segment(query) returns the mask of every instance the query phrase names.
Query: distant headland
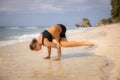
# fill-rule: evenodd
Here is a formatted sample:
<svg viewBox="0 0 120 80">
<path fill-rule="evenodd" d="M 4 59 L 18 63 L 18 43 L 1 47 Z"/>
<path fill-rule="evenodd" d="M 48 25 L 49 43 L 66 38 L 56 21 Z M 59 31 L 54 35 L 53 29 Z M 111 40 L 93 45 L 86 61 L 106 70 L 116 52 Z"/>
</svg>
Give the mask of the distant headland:
<svg viewBox="0 0 120 80">
<path fill-rule="evenodd" d="M 120 0 L 111 0 L 111 7 L 112 5 L 111 13 L 111 17 L 106 19 L 106 18 L 101 19 L 96 25 L 98 27 L 110 24 L 115 23 L 120 23 Z M 82 22 L 79 24 L 75 24 L 76 27 L 91 27 L 92 26 L 88 18 L 83 18 Z"/>
</svg>

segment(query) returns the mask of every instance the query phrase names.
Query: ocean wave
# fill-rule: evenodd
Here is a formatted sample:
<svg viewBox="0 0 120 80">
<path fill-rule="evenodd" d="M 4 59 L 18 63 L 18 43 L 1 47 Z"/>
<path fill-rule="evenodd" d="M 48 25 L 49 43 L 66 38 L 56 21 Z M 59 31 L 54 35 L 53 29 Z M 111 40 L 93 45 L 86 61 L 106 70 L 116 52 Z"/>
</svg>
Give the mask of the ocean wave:
<svg viewBox="0 0 120 80">
<path fill-rule="evenodd" d="M 21 36 L 16 36 L 18 40 L 20 40 L 27 41 L 32 39 L 33 38 L 37 38 L 39 36 L 39 32 L 38 34 L 28 34 L 30 35 L 26 34 Z"/>
<path fill-rule="evenodd" d="M 11 37 L 13 40 L 0 41 L 0 47 L 3 46 L 15 44 L 20 42 L 29 41 L 33 39 L 31 38 L 36 38 L 37 39 L 39 35 L 40 34 L 24 34 L 26 35 L 19 36 L 15 36 Z"/>
<path fill-rule="evenodd" d="M 24 29 L 22 28 L 28 29 L 32 29 L 43 28 L 45 26 L 0 26 L 1 29 Z"/>
<path fill-rule="evenodd" d="M 0 27 L 2 29 L 19 29 L 19 27 L 14 27 L 10 26 L 6 26 L 4 27 Z"/>
<path fill-rule="evenodd" d="M 23 28 L 30 29 L 35 29 L 40 27 L 25 27 Z"/>
<path fill-rule="evenodd" d="M 0 41 L 0 47 L 8 45 L 10 45 L 14 44 L 18 42 L 17 40 L 11 40 L 7 41 Z"/>
</svg>

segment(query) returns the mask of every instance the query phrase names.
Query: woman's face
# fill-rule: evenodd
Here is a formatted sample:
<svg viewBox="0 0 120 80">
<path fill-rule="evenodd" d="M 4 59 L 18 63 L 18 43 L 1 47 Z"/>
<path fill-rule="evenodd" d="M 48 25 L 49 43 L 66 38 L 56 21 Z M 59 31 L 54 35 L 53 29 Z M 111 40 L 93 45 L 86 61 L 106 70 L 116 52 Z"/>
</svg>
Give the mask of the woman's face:
<svg viewBox="0 0 120 80">
<path fill-rule="evenodd" d="M 35 51 L 37 51 L 41 50 L 41 46 L 43 45 L 40 44 L 36 44 L 36 46 L 34 50 Z"/>
</svg>

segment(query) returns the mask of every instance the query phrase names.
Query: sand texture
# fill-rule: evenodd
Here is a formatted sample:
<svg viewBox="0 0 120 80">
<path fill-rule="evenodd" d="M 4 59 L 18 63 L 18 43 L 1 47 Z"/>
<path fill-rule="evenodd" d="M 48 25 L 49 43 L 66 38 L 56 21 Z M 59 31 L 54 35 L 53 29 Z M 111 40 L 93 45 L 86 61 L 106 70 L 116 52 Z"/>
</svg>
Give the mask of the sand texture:
<svg viewBox="0 0 120 80">
<path fill-rule="evenodd" d="M 44 60 L 43 58 L 47 55 L 47 51 L 46 47 L 42 47 L 42 50 L 37 52 L 38 51 L 31 51 L 29 48 L 29 43 L 31 42 L 23 42 L 12 45 L 11 45 L 0 47 L 0 80 L 120 80 L 120 32 L 120 24 L 111 24 L 113 25 L 109 25 L 95 28 L 91 28 L 81 32 L 79 32 L 67 34 L 68 40 L 83 41 L 89 41 L 95 43 L 95 46 L 91 47 L 85 47 L 87 46 L 68 48 L 62 48 L 62 57 L 61 61 L 53 61 L 52 59 L 56 57 L 57 53 L 56 49 L 52 49 L 52 58 L 49 60 Z"/>
</svg>

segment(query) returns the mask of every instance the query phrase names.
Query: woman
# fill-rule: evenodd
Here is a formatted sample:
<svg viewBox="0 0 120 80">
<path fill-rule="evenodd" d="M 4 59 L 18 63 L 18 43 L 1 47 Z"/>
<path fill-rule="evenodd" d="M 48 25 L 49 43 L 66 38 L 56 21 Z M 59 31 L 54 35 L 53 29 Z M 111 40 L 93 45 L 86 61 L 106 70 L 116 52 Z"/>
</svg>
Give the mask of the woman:
<svg viewBox="0 0 120 80">
<path fill-rule="evenodd" d="M 51 48 L 57 48 L 57 58 L 54 59 L 54 61 L 57 61 L 61 59 L 61 47 L 68 47 L 83 46 L 93 46 L 94 44 L 90 42 L 84 42 L 86 41 L 82 42 L 71 41 L 67 41 L 66 34 L 66 27 L 65 26 L 61 24 L 56 24 L 58 25 L 54 25 L 50 27 L 44 31 L 39 35 L 38 40 L 37 40 L 34 38 L 30 44 L 30 49 L 36 51 L 40 50 L 42 46 L 43 45 L 47 47 L 48 51 L 48 56 L 43 59 L 50 59 L 51 53 Z M 52 42 L 53 40 L 54 39 L 58 42 L 56 43 Z"/>
</svg>

